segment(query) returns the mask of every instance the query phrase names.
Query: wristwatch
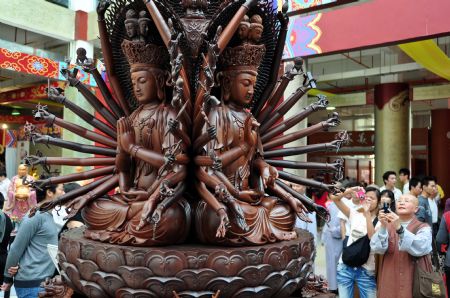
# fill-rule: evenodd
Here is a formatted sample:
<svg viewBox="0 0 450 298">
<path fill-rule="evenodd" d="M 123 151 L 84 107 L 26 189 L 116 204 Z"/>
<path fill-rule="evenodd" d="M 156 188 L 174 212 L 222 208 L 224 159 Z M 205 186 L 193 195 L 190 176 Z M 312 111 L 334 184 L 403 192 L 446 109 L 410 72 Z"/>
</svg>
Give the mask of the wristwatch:
<svg viewBox="0 0 450 298">
<path fill-rule="evenodd" d="M 399 234 L 403 234 L 404 232 L 404 227 L 402 226 L 400 226 L 400 228 L 396 230 L 396 233 Z"/>
</svg>

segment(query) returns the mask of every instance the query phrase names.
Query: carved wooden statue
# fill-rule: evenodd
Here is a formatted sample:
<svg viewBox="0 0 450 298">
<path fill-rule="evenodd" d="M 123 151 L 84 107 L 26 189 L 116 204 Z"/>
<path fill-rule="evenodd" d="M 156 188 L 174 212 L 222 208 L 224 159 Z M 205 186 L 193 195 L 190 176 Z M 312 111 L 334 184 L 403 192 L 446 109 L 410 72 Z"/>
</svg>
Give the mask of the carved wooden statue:
<svg viewBox="0 0 450 298">
<path fill-rule="evenodd" d="M 333 192 L 335 184 L 325 184 L 290 173 L 286 169 L 317 169 L 334 173 L 337 180 L 342 176 L 342 162 L 326 163 L 300 162 L 282 158 L 320 151 L 338 150 L 346 140 L 346 133 L 338 134 L 337 139 L 327 143 L 293 147 L 289 143 L 339 124 L 338 115 L 299 131 L 285 132 L 329 103 L 323 96 L 290 117 L 283 118 L 316 82 L 309 73 L 304 71 L 301 58 L 285 68 L 285 73 L 278 77 L 288 24 L 287 9 L 277 13 L 272 0 L 248 0 L 244 1 L 200 0 L 102 0 L 97 7 L 101 46 L 111 90 L 96 69 L 94 60 L 86 57 L 86 51 L 79 50 L 76 63 L 95 78 L 106 105 L 77 79 L 77 71 L 62 70 L 69 84 L 77 89 L 105 121 L 100 120 L 65 97 L 61 89 L 49 89 L 49 98 L 62 104 L 95 128 L 90 130 L 52 115 L 43 105 L 36 108 L 35 119 L 60 126 L 100 145 L 83 144 L 30 133 L 32 141 L 97 155 L 89 158 L 44 157 L 28 156 L 28 164 L 84 166 L 96 166 L 95 169 L 34 182 L 33 187 L 91 179 L 89 183 L 39 208 L 44 211 L 61 204 L 67 206 L 69 217 L 81 210 L 87 226 L 82 235 L 67 233 L 61 243 L 63 276 L 75 289 L 93 296 L 143 296 L 171 297 L 174 291 L 182 296 L 211 295 L 220 290 L 224 297 L 240 296 L 283 297 L 290 295 L 312 263 L 313 245 L 305 233 L 293 230 L 296 217 L 308 221 L 306 213 L 313 211 L 325 218 L 328 212 L 288 186 L 287 181 Z M 294 79 L 300 80 L 301 86 L 282 102 L 282 96 L 288 85 Z M 82 250 L 80 242 L 94 249 Z M 193 282 L 205 278 L 205 286 Z M 203 244 L 224 245 L 220 249 Z M 178 246 L 149 248 L 174 244 Z M 287 255 L 286 263 L 279 257 Z M 189 236 L 189 246 L 183 245 Z M 118 185 L 119 192 L 111 194 Z"/>
</svg>

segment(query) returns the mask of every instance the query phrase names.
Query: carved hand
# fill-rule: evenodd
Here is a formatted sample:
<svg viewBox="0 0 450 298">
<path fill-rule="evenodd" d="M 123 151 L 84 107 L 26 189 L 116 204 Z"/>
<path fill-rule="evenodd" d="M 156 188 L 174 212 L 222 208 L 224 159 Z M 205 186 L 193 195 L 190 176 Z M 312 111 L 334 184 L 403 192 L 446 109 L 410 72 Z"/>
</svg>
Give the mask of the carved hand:
<svg viewBox="0 0 450 298">
<path fill-rule="evenodd" d="M 267 164 L 267 163 L 262 160 L 258 163 L 259 172 L 262 179 L 263 180 L 264 188 L 266 188 L 269 186 L 274 186 L 275 181 L 278 177 L 278 172 L 276 168 Z"/>
<path fill-rule="evenodd" d="M 132 147 L 135 143 L 135 136 L 134 131 L 129 120 L 123 117 L 118 120 L 117 125 L 118 139 L 118 143 L 120 147 L 120 150 L 129 153 Z"/>
<path fill-rule="evenodd" d="M 293 210 L 297 215 L 298 218 L 303 221 L 310 223 L 312 222 L 308 217 L 306 214 L 308 211 L 306 207 L 297 199 L 290 195 L 287 196 L 289 196 L 288 203 Z"/>
<path fill-rule="evenodd" d="M 230 225 L 230 222 L 227 214 L 224 208 L 222 208 L 217 211 L 220 221 L 220 223 L 216 233 L 216 237 L 218 238 L 222 238 L 225 237 L 226 232 Z"/>
<path fill-rule="evenodd" d="M 50 88 L 48 91 L 48 98 L 53 101 L 55 101 L 59 103 L 63 103 L 64 102 L 66 98 L 62 93 L 63 90 L 59 88 L 51 87 Z"/>
<path fill-rule="evenodd" d="M 66 205 L 66 211 L 68 215 L 65 218 L 65 220 L 69 219 L 76 215 L 78 211 L 84 208 L 87 204 L 90 201 L 91 197 L 89 194 L 85 194 L 85 195 L 78 197 Z"/>
<path fill-rule="evenodd" d="M 141 219 L 139 225 L 137 226 L 137 230 L 139 230 L 144 227 L 147 223 L 151 221 L 153 213 L 156 207 L 159 200 L 160 194 L 159 190 L 157 190 L 151 195 L 145 203 L 143 209 L 141 216 Z"/>
</svg>

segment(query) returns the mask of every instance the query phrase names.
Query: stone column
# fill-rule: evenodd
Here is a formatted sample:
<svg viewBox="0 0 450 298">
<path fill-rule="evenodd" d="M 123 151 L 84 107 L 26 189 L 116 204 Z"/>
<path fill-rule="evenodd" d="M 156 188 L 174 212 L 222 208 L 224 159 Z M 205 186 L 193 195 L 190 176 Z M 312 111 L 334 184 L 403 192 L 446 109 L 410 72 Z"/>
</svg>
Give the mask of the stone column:
<svg viewBox="0 0 450 298">
<path fill-rule="evenodd" d="M 409 95 L 409 88 L 408 84 L 402 83 L 387 83 L 375 86 L 374 98 L 375 100 L 375 183 L 381 186 L 383 185 L 383 181 L 382 177 L 383 173 L 389 170 L 397 171 L 402 167 L 410 168 L 411 152 L 411 111 Z"/>
<path fill-rule="evenodd" d="M 430 175 L 436 176 L 439 185 L 443 188 L 445 195 L 445 199 L 450 197 L 450 173 L 449 169 L 450 161 L 450 109 L 431 110 L 431 142 L 430 146 L 431 154 L 430 153 L 431 161 L 431 168 Z"/>
</svg>

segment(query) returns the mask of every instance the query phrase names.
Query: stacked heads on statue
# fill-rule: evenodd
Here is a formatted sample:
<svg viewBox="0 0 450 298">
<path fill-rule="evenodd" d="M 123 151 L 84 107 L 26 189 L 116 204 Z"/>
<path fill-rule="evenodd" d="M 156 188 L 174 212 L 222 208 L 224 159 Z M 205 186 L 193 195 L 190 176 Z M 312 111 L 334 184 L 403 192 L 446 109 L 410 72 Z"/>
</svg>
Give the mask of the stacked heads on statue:
<svg viewBox="0 0 450 298">
<path fill-rule="evenodd" d="M 65 97 L 61 90 L 50 89 L 50 98 L 63 104 L 102 133 L 86 129 L 56 117 L 41 106 L 37 108 L 40 119 L 63 127 L 100 146 L 34 136 L 35 141 L 95 155 L 89 158 L 27 157 L 29 164 L 81 166 L 97 166 L 95 169 L 35 182 L 35 185 L 64 183 L 79 180 L 90 181 L 80 188 L 38 207 L 42 212 L 58 206 L 66 206 L 69 218 L 81 210 L 86 224 L 86 229 L 64 234 L 60 243 L 62 273 L 65 280 L 78 291 L 94 296 L 130 297 L 135 295 L 169 297 L 175 291 L 187 297 L 197 297 L 221 290 L 224 297 L 248 297 L 251 293 L 269 297 L 285 297 L 301 286 L 313 262 L 314 246 L 311 235 L 294 229 L 297 218 L 309 222 L 306 213 L 314 211 L 325 218 L 327 211 L 290 187 L 292 182 L 333 192 L 334 186 L 302 177 L 284 169 L 316 169 L 333 172 L 338 178 L 342 171 L 342 163 L 311 163 L 279 159 L 313 152 L 339 149 L 345 140 L 345 133 L 329 143 L 293 147 L 289 143 L 339 124 L 337 115 L 307 128 L 292 132 L 287 131 L 316 111 L 325 108 L 327 103 L 324 97 L 286 117 L 307 91 L 315 86 L 313 77 L 303 69 L 301 60 L 297 61 L 278 77 L 287 29 L 287 11 L 277 13 L 271 0 L 224 1 L 218 0 L 173 2 L 169 0 L 101 0 L 97 9 L 101 45 L 111 91 L 84 51 L 79 50 L 78 65 L 93 75 L 105 100 L 106 106 L 76 79 L 76 72 L 64 71 L 69 84 L 77 89 L 106 121 L 101 121 Z M 282 102 L 282 96 L 289 83 L 296 77 L 302 78 L 298 89 Z"/>
</svg>

